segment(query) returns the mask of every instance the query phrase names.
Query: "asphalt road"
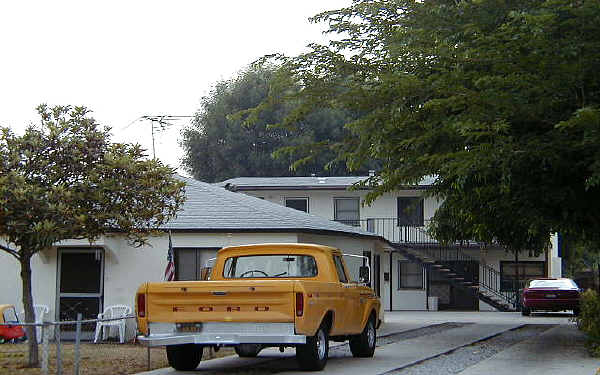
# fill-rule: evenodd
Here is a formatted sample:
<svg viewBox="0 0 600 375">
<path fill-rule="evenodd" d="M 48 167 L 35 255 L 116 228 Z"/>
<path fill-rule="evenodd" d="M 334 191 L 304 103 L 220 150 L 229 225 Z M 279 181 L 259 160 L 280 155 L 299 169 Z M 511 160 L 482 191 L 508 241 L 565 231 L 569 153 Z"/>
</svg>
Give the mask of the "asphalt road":
<svg viewBox="0 0 600 375">
<path fill-rule="evenodd" d="M 353 358 L 347 346 L 333 343 L 328 363 L 322 374 L 376 374 L 395 373 L 410 366 L 440 357 L 445 354 L 528 324 L 546 324 L 555 326 L 543 333 L 506 349 L 465 369 L 460 373 L 465 375 L 482 374 L 553 374 L 594 375 L 600 368 L 600 360 L 589 358 L 583 346 L 583 337 L 570 320 L 570 314 L 543 314 L 524 318 L 518 313 L 480 312 L 419 312 L 386 312 L 384 327 L 377 333 L 388 337 L 381 339 L 373 359 Z M 283 354 L 275 349 L 264 349 L 256 359 L 244 359 L 234 356 L 204 361 L 193 372 L 178 372 L 169 368 L 142 373 L 148 375 L 203 374 L 253 375 L 258 374 L 307 374 L 298 370 L 293 349 L 287 349 Z M 438 326 L 450 322 L 460 324 Z M 400 332 L 405 334 L 388 336 Z"/>
</svg>

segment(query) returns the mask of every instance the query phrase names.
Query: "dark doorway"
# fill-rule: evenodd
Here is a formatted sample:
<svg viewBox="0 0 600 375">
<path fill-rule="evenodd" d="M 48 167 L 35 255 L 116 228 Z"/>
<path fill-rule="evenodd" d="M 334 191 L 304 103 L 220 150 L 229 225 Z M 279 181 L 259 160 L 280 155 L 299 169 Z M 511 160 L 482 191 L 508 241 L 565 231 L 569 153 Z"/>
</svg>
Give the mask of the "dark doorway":
<svg viewBox="0 0 600 375">
<path fill-rule="evenodd" d="M 57 318 L 62 321 L 73 321 L 77 319 L 77 314 L 81 313 L 83 319 L 96 319 L 103 308 L 103 283 L 104 261 L 104 251 L 100 248 L 59 248 L 58 253 L 58 270 L 57 279 L 58 292 L 57 310 L 58 314 Z M 82 339 L 88 340 L 93 338 L 95 323 L 82 324 Z M 65 339 L 74 339 L 75 331 L 75 325 L 63 325 L 61 331 L 61 337 Z"/>
</svg>

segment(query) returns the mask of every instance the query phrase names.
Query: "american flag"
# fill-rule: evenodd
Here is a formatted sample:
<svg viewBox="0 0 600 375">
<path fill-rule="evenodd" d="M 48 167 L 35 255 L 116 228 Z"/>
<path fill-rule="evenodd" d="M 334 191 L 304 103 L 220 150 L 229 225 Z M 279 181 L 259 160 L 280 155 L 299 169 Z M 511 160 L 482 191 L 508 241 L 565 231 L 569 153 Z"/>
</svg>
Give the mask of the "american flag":
<svg viewBox="0 0 600 375">
<path fill-rule="evenodd" d="M 171 231 L 169 231 L 169 243 L 167 259 L 168 262 L 165 271 L 164 276 L 164 280 L 167 281 L 174 281 L 175 277 L 175 273 L 174 258 L 172 242 L 171 237 Z"/>
</svg>

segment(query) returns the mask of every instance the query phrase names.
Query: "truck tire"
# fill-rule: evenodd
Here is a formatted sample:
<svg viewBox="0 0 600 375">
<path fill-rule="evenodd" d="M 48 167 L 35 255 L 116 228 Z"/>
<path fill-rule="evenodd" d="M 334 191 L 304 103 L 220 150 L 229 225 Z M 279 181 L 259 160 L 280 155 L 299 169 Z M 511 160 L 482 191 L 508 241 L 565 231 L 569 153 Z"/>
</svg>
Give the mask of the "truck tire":
<svg viewBox="0 0 600 375">
<path fill-rule="evenodd" d="M 321 325 L 314 336 L 310 336 L 306 338 L 306 344 L 296 346 L 296 357 L 300 368 L 305 371 L 319 371 L 323 369 L 327 363 L 329 347 L 329 340 L 328 333 L 324 326 Z"/>
<path fill-rule="evenodd" d="M 203 349 L 202 345 L 190 344 L 183 344 L 181 345 L 170 345 L 166 346 L 166 350 L 168 362 L 171 367 L 178 371 L 190 371 L 196 369 L 201 360 Z"/>
<path fill-rule="evenodd" d="M 242 344 L 235 346 L 234 349 L 236 353 L 239 357 L 245 358 L 249 358 L 256 357 L 261 350 L 262 350 L 262 346 L 259 344 Z"/>
<path fill-rule="evenodd" d="M 531 314 L 531 309 L 523 306 L 521 310 L 522 317 L 523 316 L 530 316 Z"/>
<path fill-rule="evenodd" d="M 352 353 L 354 357 L 373 357 L 376 345 L 376 330 L 374 320 L 372 317 L 367 322 L 364 329 L 360 334 L 352 336 L 349 341 L 349 345 Z"/>
</svg>

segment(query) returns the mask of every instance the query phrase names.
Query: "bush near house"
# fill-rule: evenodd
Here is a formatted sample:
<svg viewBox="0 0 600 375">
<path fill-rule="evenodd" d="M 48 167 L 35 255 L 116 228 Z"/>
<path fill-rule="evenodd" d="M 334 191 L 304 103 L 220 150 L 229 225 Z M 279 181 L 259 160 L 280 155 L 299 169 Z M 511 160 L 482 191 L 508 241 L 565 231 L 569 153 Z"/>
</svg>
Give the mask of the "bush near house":
<svg viewBox="0 0 600 375">
<path fill-rule="evenodd" d="M 580 302 L 580 315 L 576 320 L 579 329 L 586 333 L 587 337 L 587 346 L 591 356 L 600 357 L 600 297 L 596 291 L 590 289 L 582 294 Z"/>
</svg>

